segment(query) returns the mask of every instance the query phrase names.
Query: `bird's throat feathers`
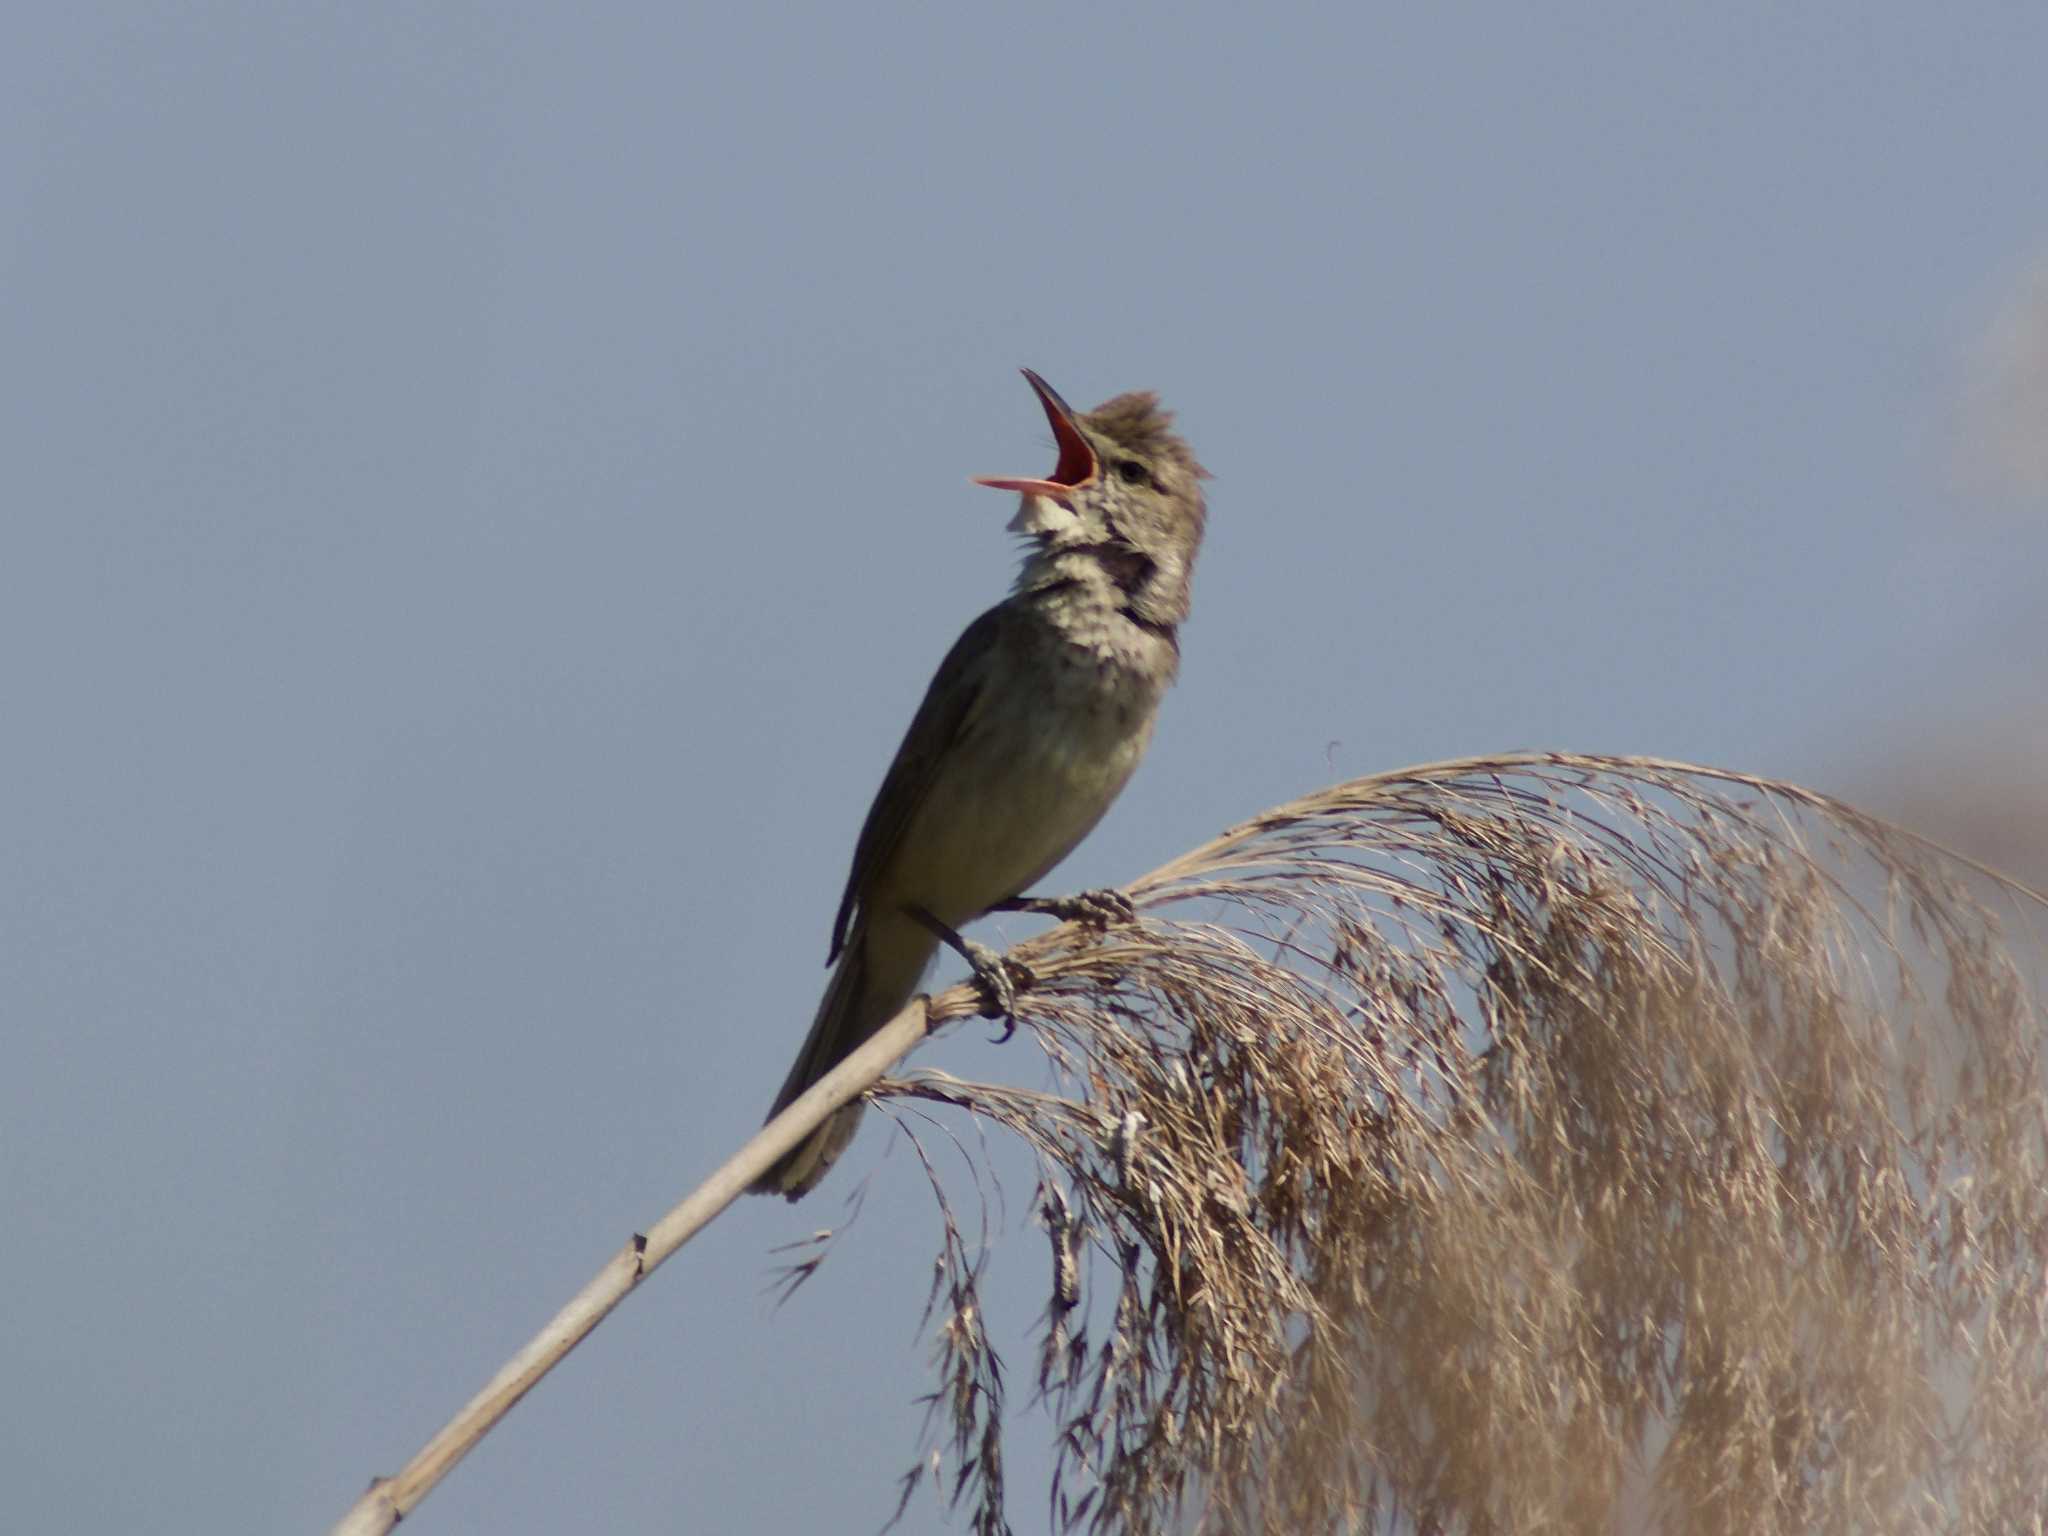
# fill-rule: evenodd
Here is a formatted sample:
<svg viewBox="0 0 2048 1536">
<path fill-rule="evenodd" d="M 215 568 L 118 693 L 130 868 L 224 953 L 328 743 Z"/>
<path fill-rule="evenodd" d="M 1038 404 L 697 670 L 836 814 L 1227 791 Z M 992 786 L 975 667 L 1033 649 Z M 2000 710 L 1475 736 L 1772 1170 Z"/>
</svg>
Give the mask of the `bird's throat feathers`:
<svg viewBox="0 0 2048 1536">
<path fill-rule="evenodd" d="M 1021 496 L 1018 510 L 1006 526 L 1009 531 L 1038 540 L 1041 550 L 1061 534 L 1079 529 L 1080 520 L 1077 514 L 1067 506 L 1049 497 L 1026 493 Z"/>
</svg>

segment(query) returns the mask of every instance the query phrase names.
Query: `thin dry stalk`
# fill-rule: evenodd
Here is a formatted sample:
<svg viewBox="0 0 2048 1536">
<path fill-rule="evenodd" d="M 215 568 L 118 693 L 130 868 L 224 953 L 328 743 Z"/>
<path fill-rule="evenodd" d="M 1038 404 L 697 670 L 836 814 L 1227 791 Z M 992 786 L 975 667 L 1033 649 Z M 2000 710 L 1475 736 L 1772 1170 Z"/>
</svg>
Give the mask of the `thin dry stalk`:
<svg viewBox="0 0 2048 1536">
<path fill-rule="evenodd" d="M 859 1095 L 923 1037 L 934 1021 L 970 1011 L 964 988 L 946 995 L 953 1013 L 942 1015 L 922 998 L 914 1001 L 746 1142 L 729 1160 L 642 1234 L 636 1233 L 532 1339 L 392 1477 L 377 1477 L 331 1530 L 331 1536 L 385 1536 L 425 1498 L 528 1392 L 660 1265 L 736 1199 L 840 1105 Z M 809 1267 L 799 1263 L 797 1278 Z"/>
<path fill-rule="evenodd" d="M 1053 1525 L 1095 1531 L 1842 1532 L 2035 1530 L 2048 1516 L 2048 1125 L 2038 1004 L 1993 907 L 2036 924 L 2040 899 L 1861 813 L 1795 786 L 1653 760 L 1542 755 L 1473 760 L 1343 784 L 1267 813 L 1136 883 L 1139 922 L 1100 933 L 1066 925 L 1013 950 L 1039 977 L 1019 1007 L 1051 1070 L 1043 1092 L 919 1075 L 879 1090 L 967 1107 L 1033 1148 L 1053 1266 L 1035 1382 L 1058 1427 Z M 966 1243 L 941 1188 L 945 1236 L 935 1282 L 950 1490 L 983 1531 L 1004 1530 L 1001 1375 L 981 1307 L 986 1246 Z"/>
</svg>

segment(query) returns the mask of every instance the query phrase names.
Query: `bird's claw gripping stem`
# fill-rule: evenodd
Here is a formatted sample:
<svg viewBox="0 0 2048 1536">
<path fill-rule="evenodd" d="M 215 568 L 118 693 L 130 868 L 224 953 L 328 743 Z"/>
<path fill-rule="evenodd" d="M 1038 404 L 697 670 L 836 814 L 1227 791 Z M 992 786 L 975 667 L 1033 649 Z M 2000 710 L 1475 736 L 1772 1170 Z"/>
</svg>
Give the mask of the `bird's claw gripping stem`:
<svg viewBox="0 0 2048 1536">
<path fill-rule="evenodd" d="M 1018 896 L 998 903 L 990 910 L 1022 912 L 1052 917 L 1061 921 L 1079 922 L 1100 929 L 1130 924 L 1136 921 L 1135 908 L 1127 895 L 1119 889 L 1106 887 L 1089 890 L 1068 896 L 1046 898 Z"/>
<path fill-rule="evenodd" d="M 1017 994 L 1036 985 L 1036 977 L 1029 967 L 964 937 L 921 907 L 907 908 L 910 916 L 966 960 L 984 997 L 980 1016 L 1003 1020 L 1004 1028 L 996 1043 L 1009 1040 L 1017 1028 L 1016 1008 Z"/>
</svg>

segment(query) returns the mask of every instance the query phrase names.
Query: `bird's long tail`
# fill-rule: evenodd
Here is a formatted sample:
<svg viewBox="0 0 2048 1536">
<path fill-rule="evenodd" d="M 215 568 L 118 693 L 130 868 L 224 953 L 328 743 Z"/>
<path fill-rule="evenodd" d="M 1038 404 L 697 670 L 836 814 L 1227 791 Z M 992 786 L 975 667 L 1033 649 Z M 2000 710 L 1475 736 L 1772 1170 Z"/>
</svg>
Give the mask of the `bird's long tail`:
<svg viewBox="0 0 2048 1536">
<path fill-rule="evenodd" d="M 875 922 L 858 921 L 833 971 L 809 1033 L 768 1115 L 773 1118 L 862 1044 L 909 1001 L 937 944 L 922 928 L 901 917 Z M 753 1193 L 779 1193 L 794 1202 L 810 1191 L 824 1176 L 855 1135 L 864 1107 L 857 1099 L 834 1112 L 811 1136 L 776 1163 L 752 1188 Z"/>
</svg>

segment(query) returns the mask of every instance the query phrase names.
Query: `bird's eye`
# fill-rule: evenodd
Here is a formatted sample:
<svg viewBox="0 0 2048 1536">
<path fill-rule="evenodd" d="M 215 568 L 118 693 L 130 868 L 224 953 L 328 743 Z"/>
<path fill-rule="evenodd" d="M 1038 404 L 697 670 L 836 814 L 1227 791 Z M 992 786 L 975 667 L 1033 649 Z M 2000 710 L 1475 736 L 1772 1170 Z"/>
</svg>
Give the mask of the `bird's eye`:
<svg viewBox="0 0 2048 1536">
<path fill-rule="evenodd" d="M 1151 483 L 1151 475 L 1144 464 L 1134 459 L 1126 459 L 1118 462 L 1116 468 L 1120 478 L 1129 483 L 1139 485 Z"/>
</svg>

